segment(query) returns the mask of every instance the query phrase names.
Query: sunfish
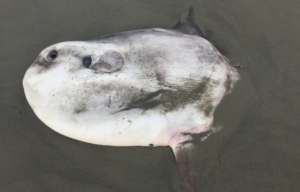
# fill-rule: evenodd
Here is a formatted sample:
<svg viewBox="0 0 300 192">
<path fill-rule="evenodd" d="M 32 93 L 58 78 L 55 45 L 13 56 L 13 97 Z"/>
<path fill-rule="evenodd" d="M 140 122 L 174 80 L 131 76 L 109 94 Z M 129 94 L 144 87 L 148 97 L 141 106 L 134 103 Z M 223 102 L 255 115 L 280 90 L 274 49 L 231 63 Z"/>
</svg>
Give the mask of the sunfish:
<svg viewBox="0 0 300 192">
<path fill-rule="evenodd" d="M 52 129 L 61 134 L 80 141 L 94 144 L 116 146 L 170 146 L 173 150 L 183 179 L 191 191 L 196 191 L 196 175 L 192 169 L 186 167 L 192 145 L 188 141 L 192 139 L 191 135 L 207 131 L 211 128 L 214 112 L 224 95 L 229 94 L 239 77 L 237 71 L 230 65 L 228 60 L 208 41 L 204 38 L 200 29 L 194 20 L 193 8 L 190 8 L 188 12 L 174 29 L 164 29 L 156 28 L 122 32 L 104 36 L 89 41 L 71 41 L 55 44 L 43 50 L 27 71 L 23 80 L 24 91 L 28 102 L 39 119 Z"/>
</svg>

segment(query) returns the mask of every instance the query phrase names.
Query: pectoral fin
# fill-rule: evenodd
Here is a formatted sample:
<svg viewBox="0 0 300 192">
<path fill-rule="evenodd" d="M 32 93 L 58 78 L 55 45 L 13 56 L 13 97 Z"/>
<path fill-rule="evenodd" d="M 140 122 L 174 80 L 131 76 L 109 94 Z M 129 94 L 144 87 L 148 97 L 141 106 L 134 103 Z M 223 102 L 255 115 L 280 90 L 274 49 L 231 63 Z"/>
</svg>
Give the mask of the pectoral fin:
<svg viewBox="0 0 300 192">
<path fill-rule="evenodd" d="M 124 64 L 124 60 L 122 55 L 118 52 L 114 51 L 107 51 L 99 60 L 99 61 L 89 67 L 89 68 L 94 70 L 97 72 L 104 72 L 109 73 L 117 71 L 121 69 Z"/>
</svg>

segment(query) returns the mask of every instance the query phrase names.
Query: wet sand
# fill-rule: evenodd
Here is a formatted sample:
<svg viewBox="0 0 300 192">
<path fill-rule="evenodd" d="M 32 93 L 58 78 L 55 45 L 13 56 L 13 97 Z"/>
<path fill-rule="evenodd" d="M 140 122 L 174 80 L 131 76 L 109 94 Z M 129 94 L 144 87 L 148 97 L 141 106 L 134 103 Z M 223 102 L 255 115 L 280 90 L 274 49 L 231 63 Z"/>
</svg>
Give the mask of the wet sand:
<svg viewBox="0 0 300 192">
<path fill-rule="evenodd" d="M 225 97 L 215 114 L 215 127 L 224 126 L 223 130 L 211 136 L 203 142 L 198 139 L 194 156 L 199 174 L 198 183 L 198 191 L 205 192 L 239 191 L 244 192 L 265 192 L 300 191 L 300 139 L 299 119 L 300 103 L 299 99 L 300 21 L 300 3 L 296 0 L 285 1 L 273 0 L 253 0 L 199 1 L 172 0 L 160 1 L 156 0 L 100 1 L 93 0 L 86 2 L 76 0 L 70 1 L 30 1 L 2 0 L 0 8 L 0 59 L 1 63 L 0 78 L 0 192 L 34 192 L 99 191 L 109 192 L 142 191 L 182 192 L 187 190 L 181 179 L 172 151 L 169 147 L 146 148 L 140 147 L 129 147 L 123 148 L 91 145 L 70 139 L 56 133 L 43 124 L 35 115 L 25 99 L 22 84 L 22 79 L 26 70 L 42 49 L 57 42 L 73 40 L 86 40 L 110 33 L 147 28 L 173 28 L 191 4 L 194 8 L 197 22 L 210 41 L 233 63 L 239 63 L 245 67 L 239 70 L 241 78 L 231 94 Z"/>
</svg>

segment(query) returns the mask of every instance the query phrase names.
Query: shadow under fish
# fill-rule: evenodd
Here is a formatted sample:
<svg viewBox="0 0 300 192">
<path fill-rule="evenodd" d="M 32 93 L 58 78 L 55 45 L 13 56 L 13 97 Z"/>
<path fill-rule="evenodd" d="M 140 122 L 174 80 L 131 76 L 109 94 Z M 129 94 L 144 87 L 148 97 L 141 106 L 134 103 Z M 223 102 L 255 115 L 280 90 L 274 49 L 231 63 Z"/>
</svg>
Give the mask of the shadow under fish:
<svg viewBox="0 0 300 192">
<path fill-rule="evenodd" d="M 181 176 L 191 191 L 197 191 L 197 174 L 193 166 L 191 154 L 193 150 L 192 135 L 209 131 L 212 125 L 214 112 L 224 95 L 229 94 L 238 79 L 238 74 L 228 61 L 211 43 L 207 41 L 194 19 L 193 9 L 191 8 L 174 29 L 148 29 L 117 33 L 100 37 L 89 41 L 72 41 L 55 44 L 43 50 L 26 72 L 23 82 L 26 97 L 35 114 L 48 126 L 59 133 L 78 140 L 99 145 L 124 146 L 169 146 L 173 149 L 179 168 Z"/>
</svg>

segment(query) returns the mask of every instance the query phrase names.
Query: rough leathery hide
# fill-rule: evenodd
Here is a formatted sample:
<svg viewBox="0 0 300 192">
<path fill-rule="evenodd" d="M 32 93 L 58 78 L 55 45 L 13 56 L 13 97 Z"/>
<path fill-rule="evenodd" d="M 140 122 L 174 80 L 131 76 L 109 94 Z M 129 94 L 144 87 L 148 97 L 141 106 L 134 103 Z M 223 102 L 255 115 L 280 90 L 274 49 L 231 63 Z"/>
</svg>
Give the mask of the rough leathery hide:
<svg viewBox="0 0 300 192">
<path fill-rule="evenodd" d="M 92 143 L 108 145 L 121 145 L 126 146 L 135 145 L 148 146 L 150 142 L 156 145 L 168 145 L 168 141 L 174 133 L 183 132 L 193 127 L 211 124 L 213 112 L 225 93 L 231 89 L 236 80 L 235 73 L 224 60 L 220 60 L 219 53 L 211 44 L 201 37 L 192 35 L 186 35 L 177 31 L 158 29 L 150 29 L 121 33 L 108 37 L 111 41 L 110 44 L 106 38 L 102 38 L 88 42 L 66 42 L 57 44 L 45 49 L 29 69 L 24 79 L 24 85 L 27 98 L 37 114 L 48 126 L 61 133 L 70 137 Z M 98 63 L 108 51 L 114 51 L 122 56 L 124 64 L 120 66 L 119 61 L 114 64 L 119 70 L 107 71 L 94 70 L 92 66 Z M 58 53 L 57 59 L 50 64 L 44 59 L 49 51 L 55 49 Z M 91 58 L 89 69 L 83 65 L 83 61 L 87 56 Z M 148 133 L 145 139 L 138 139 L 144 128 Z M 111 40 L 117 38 L 118 41 Z"/>
</svg>

